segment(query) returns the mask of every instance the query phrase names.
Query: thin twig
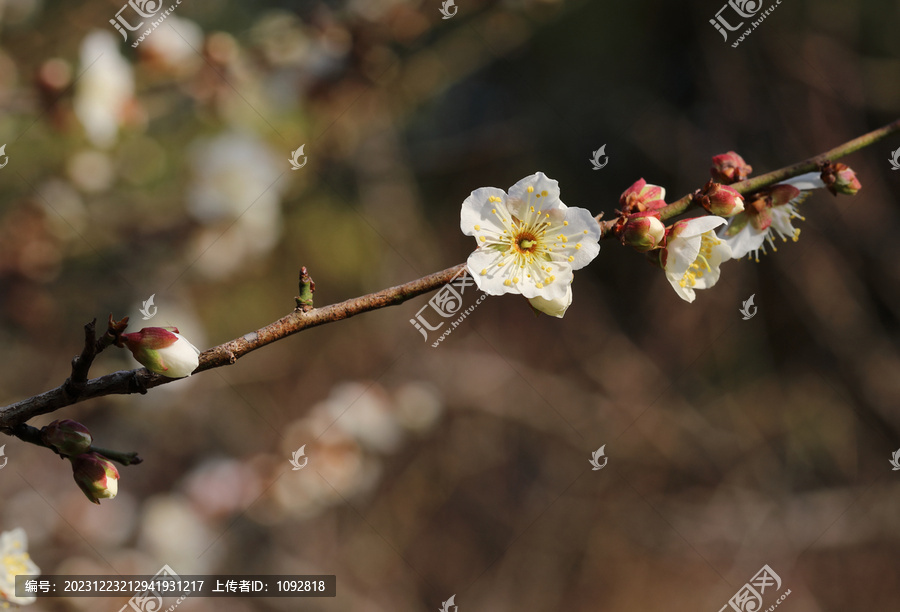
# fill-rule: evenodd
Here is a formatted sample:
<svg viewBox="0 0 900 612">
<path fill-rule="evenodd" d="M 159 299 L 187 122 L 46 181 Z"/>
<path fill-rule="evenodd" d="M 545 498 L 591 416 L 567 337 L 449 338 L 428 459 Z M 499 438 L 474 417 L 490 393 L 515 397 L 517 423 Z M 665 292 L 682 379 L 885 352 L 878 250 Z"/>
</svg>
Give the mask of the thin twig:
<svg viewBox="0 0 900 612">
<path fill-rule="evenodd" d="M 464 268 L 465 263 L 404 284 L 321 308 L 313 308 L 305 312 L 299 309 L 260 329 L 205 351 L 200 356 L 200 363 L 196 373 L 235 363 L 241 357 L 257 349 L 309 328 L 344 319 L 369 311 L 400 304 L 410 299 L 438 288 L 447 283 Z M 0 409 L 0 431 L 11 433 L 12 428 L 36 416 L 54 411 L 60 408 L 93 398 L 117 394 L 145 393 L 150 389 L 177 380 L 153 373 L 144 368 L 127 371 L 120 371 L 89 380 L 81 386 L 79 395 L 73 396 L 66 391 L 66 383 L 57 388 Z"/>
<path fill-rule="evenodd" d="M 822 163 L 840 158 L 872 144 L 895 132 L 900 131 L 900 119 L 885 126 L 842 144 L 830 150 L 795 164 L 729 185 L 744 196 L 748 194 L 799 175 L 817 170 Z M 682 214 L 693 208 L 693 194 L 689 194 L 659 210 L 661 220 L 666 220 Z M 615 235 L 612 230 L 618 219 L 613 219 L 601 222 L 599 216 L 595 218 L 600 222 L 602 238 L 611 238 Z"/>
</svg>

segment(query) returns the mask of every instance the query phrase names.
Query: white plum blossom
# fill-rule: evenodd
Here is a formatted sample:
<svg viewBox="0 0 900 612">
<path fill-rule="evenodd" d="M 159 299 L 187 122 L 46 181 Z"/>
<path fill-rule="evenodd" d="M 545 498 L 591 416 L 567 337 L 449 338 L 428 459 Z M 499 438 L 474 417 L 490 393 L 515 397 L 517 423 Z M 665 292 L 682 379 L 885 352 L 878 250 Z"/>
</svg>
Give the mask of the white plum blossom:
<svg viewBox="0 0 900 612">
<path fill-rule="evenodd" d="M 765 254 L 767 242 L 776 252 L 775 237 L 780 237 L 784 241 L 790 239 L 796 242 L 799 238 L 800 228 L 793 228 L 792 219 L 805 220 L 798 212 L 798 206 L 808 197 L 811 190 L 826 187 L 818 172 L 803 174 L 778 184 L 750 198 L 744 211 L 731 218 L 728 225 L 720 231 L 720 237 L 728 243 L 732 250 L 732 255 L 736 260 L 751 254 L 758 263 L 760 250 Z"/>
<path fill-rule="evenodd" d="M 15 591 L 15 576 L 20 575 L 40 575 L 40 570 L 31 559 L 27 551 L 27 536 L 23 528 L 16 528 L 9 531 L 0 533 L 0 602 L 8 602 L 13 604 L 22 605 L 34 603 L 37 598 L 33 595 L 17 597 Z"/>
<path fill-rule="evenodd" d="M 479 289 L 491 295 L 518 293 L 530 299 L 538 298 L 553 303 L 554 316 L 561 316 L 570 302 L 573 271 L 584 267 L 599 254 L 600 226 L 590 212 L 584 208 L 568 207 L 561 202 L 558 182 L 539 172 L 519 181 L 506 192 L 492 187 L 476 189 L 463 203 L 461 213 L 461 228 L 464 234 L 476 237 L 478 248 L 468 257 L 467 266 Z"/>
<path fill-rule="evenodd" d="M 677 222 L 669 232 L 666 247 L 661 251 L 660 262 L 663 266 L 668 280 L 679 296 L 687 302 L 693 302 L 695 298 L 695 290 L 709 288 L 715 285 L 720 276 L 720 265 L 732 257 L 730 246 L 718 238 L 713 230 L 726 223 L 725 219 L 715 216 L 705 216 Z"/>
</svg>

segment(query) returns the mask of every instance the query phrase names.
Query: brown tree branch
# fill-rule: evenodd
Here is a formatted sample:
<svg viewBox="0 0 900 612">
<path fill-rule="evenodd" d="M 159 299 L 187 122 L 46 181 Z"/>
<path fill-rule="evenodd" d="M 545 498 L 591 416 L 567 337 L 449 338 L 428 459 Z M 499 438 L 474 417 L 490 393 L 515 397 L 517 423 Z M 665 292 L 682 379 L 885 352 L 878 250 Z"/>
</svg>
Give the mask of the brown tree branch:
<svg viewBox="0 0 900 612">
<path fill-rule="evenodd" d="M 260 329 L 205 351 L 200 356 L 200 363 L 194 374 L 235 363 L 239 358 L 257 349 L 306 329 L 348 318 L 369 311 L 400 304 L 410 299 L 438 288 L 447 283 L 465 267 L 465 263 L 404 284 L 321 308 L 307 309 L 309 304 L 303 304 L 284 317 Z M 16 426 L 36 416 L 52 412 L 66 406 L 97 397 L 118 394 L 146 393 L 148 389 L 177 380 L 153 373 L 144 368 L 127 371 L 119 371 L 77 384 L 78 394 L 70 393 L 72 378 L 56 388 L 0 409 L 0 431 L 14 435 Z M 89 368 L 93 355 L 79 363 L 79 372 L 85 371 L 84 362 Z M 305 283 L 311 284 L 308 274 Z"/>
<path fill-rule="evenodd" d="M 889 124 L 846 142 L 830 150 L 800 162 L 730 185 L 743 196 L 802 174 L 817 170 L 822 163 L 840 158 L 872 144 L 900 130 L 900 119 Z M 684 213 L 693 208 L 700 208 L 694 202 L 694 194 L 688 194 L 658 210 L 663 221 Z M 615 237 L 614 228 L 618 219 L 601 221 L 602 214 L 594 218 L 600 223 L 602 237 L 607 239 Z"/>
<path fill-rule="evenodd" d="M 49 449 L 61 457 L 65 457 L 56 448 L 45 443 L 42 436 L 42 430 L 23 423 L 22 423 L 11 428 L 10 434 L 25 442 Z M 144 460 L 138 456 L 138 452 L 128 452 L 118 451 L 100 448 L 92 445 L 87 452 L 95 452 L 119 463 L 125 466 L 139 464 Z"/>
</svg>

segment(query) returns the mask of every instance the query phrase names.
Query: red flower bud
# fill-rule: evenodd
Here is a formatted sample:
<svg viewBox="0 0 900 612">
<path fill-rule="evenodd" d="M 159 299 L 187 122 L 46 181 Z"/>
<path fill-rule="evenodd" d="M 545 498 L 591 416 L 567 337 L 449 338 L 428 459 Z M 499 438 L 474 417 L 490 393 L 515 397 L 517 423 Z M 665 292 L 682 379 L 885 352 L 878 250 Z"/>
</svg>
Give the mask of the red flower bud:
<svg viewBox="0 0 900 612">
<path fill-rule="evenodd" d="M 92 436 L 88 429 L 82 424 L 70 419 L 54 421 L 40 430 L 43 443 L 53 447 L 61 454 L 67 456 L 75 456 L 88 452 L 92 443 Z"/>
<path fill-rule="evenodd" d="M 100 499 L 111 499 L 116 496 L 119 473 L 111 461 L 96 453 L 88 453 L 79 455 L 71 459 L 75 481 L 91 502 L 98 504 Z"/>
<path fill-rule="evenodd" d="M 641 252 L 646 252 L 658 248 L 665 237 L 666 230 L 664 225 L 657 216 L 650 214 L 636 215 L 627 218 L 619 231 L 619 236 L 623 244 L 630 246 Z"/>
<path fill-rule="evenodd" d="M 832 194 L 837 195 L 838 193 L 848 195 L 855 195 L 861 188 L 861 184 L 853 170 L 843 163 L 832 163 L 824 166 L 822 170 L 821 179 Z"/>
<path fill-rule="evenodd" d="M 728 153 L 714 156 L 712 159 L 713 167 L 710 169 L 713 180 L 719 183 L 728 184 L 745 180 L 752 171 L 752 167 L 745 162 L 742 157 L 733 151 L 729 151 Z"/>
<path fill-rule="evenodd" d="M 712 215 L 724 217 L 730 217 L 744 211 L 743 196 L 731 187 L 711 181 L 709 181 L 702 190 L 695 196 L 697 201 Z"/>
<path fill-rule="evenodd" d="M 625 191 L 621 194 L 619 202 L 623 213 L 629 214 L 662 208 L 666 205 L 664 200 L 665 194 L 665 189 L 659 186 L 647 184 L 645 180 L 641 178 Z"/>
</svg>

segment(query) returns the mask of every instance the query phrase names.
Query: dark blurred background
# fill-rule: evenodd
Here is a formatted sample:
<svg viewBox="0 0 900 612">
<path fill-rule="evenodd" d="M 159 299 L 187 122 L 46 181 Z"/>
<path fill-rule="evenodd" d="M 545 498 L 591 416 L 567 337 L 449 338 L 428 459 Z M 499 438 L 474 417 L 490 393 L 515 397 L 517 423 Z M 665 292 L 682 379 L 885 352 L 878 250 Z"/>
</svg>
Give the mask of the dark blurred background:
<svg viewBox="0 0 900 612">
<path fill-rule="evenodd" d="M 576 275 L 575 301 L 564 318 L 535 317 L 518 295 L 487 299 L 435 349 L 409 324 L 428 297 L 304 332 L 215 370 L 138 395 L 95 399 L 31 421 L 73 418 L 89 426 L 99 447 L 140 451 L 144 464 L 120 469 L 119 496 L 96 507 L 75 487 L 69 466 L 48 451 L 4 436 L 8 464 L 0 473 L 0 529 L 25 528 L 32 558 L 44 574 L 153 574 L 165 563 L 180 574 L 336 574 L 336 599 L 186 599 L 178 610 L 437 610 L 453 593 L 460 611 L 718 611 L 765 564 L 782 578 L 786 610 L 890 610 L 900 598 L 900 485 L 888 459 L 900 445 L 900 255 L 897 174 L 888 162 L 900 134 L 845 158 L 864 186 L 854 198 L 817 191 L 802 207 L 801 237 L 761 259 L 727 262 L 720 283 L 688 305 L 642 256 L 605 240 L 598 259 Z M 442 20 L 440 0 L 367 0 L 308 2 L 186 0 L 135 49 L 111 25 L 122 0 L 77 3 L 0 0 L 0 138 L 10 162 L 0 172 L 0 403 L 7 404 L 57 386 L 66 378 L 87 321 L 128 315 L 132 326 L 175 325 L 202 350 L 255 330 L 291 311 L 301 265 L 315 278 L 319 306 L 392 286 L 465 261 L 475 244 L 459 231 L 460 204 L 478 186 L 504 188 L 539 170 L 559 181 L 564 203 L 612 215 L 620 193 L 640 177 L 666 188 L 670 202 L 705 183 L 712 155 L 736 149 L 760 174 L 809 157 L 900 117 L 900 1 L 785 0 L 735 49 L 710 24 L 720 0 L 608 2 L 536 0 L 459 0 L 456 16 Z M 116 599 L 41 599 L 31 610 L 118 610 L 127 601 Z M 98 358 L 91 375 L 138 367 L 126 350 L 110 349 Z M 287 460 L 304 443 L 309 467 L 295 472 Z M 588 159 L 604 143 L 610 163 L 594 172 Z M 605 443 L 608 466 L 592 472 L 590 454 Z M 753 294 L 759 315 L 745 322 L 737 310 Z M 303 144 L 308 164 L 293 172 L 288 159 Z M 145 322 L 139 310 L 152 294 L 158 313 Z"/>
</svg>

